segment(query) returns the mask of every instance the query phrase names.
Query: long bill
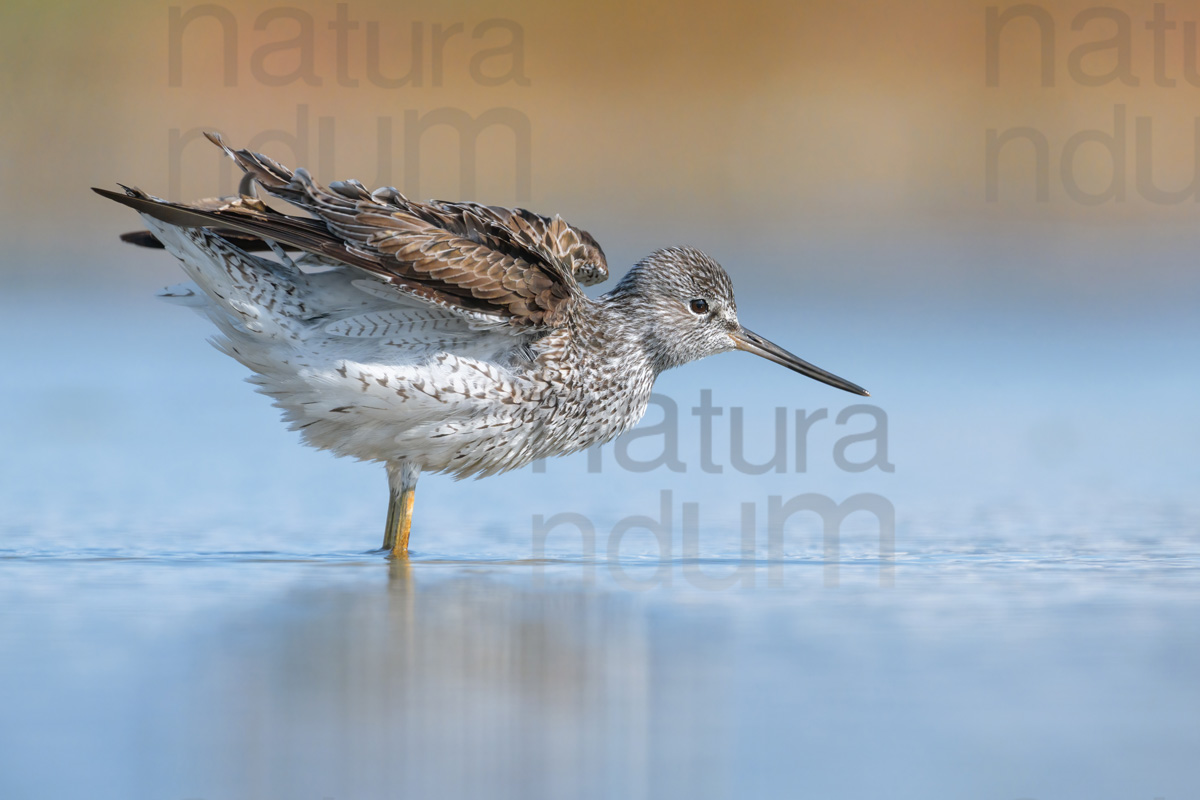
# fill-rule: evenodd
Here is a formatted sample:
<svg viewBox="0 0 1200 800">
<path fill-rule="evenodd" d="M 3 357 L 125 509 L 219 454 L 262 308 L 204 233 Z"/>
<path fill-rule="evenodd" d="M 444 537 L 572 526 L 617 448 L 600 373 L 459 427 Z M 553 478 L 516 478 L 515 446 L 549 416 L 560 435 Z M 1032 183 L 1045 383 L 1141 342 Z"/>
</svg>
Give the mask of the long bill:
<svg viewBox="0 0 1200 800">
<path fill-rule="evenodd" d="M 801 374 L 842 390 L 864 396 L 869 396 L 869 392 L 859 386 L 809 363 L 762 337 L 741 326 L 737 331 L 730 335 L 737 349 L 749 352 L 786 367 Z"/>
</svg>

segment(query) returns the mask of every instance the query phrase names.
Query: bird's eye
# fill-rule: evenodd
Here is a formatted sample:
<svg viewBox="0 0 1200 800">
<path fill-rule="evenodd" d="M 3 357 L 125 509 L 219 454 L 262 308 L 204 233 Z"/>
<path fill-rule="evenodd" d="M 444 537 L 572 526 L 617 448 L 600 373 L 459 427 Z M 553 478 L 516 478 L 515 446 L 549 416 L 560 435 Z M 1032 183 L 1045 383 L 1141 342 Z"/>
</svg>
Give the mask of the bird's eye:
<svg viewBox="0 0 1200 800">
<path fill-rule="evenodd" d="M 693 299 L 689 304 L 692 312 L 698 315 L 702 315 L 708 313 L 709 309 L 709 305 L 707 301 L 703 299 Z"/>
</svg>

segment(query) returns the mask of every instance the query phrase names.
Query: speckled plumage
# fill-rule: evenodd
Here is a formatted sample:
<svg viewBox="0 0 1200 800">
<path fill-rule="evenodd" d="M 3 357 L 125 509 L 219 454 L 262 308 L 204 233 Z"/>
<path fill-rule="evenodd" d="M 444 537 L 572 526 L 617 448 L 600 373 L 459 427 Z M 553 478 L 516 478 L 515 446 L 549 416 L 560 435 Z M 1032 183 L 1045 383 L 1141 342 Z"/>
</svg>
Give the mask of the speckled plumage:
<svg viewBox="0 0 1200 800">
<path fill-rule="evenodd" d="M 394 488 L 415 482 L 418 471 L 447 472 L 457 477 L 490 475 L 610 440 L 637 423 L 646 410 L 654 380 L 663 371 L 709 354 L 747 348 L 844 389 L 861 390 L 806 364 L 781 361 L 780 351 L 739 326 L 731 281 L 718 263 L 692 247 L 660 249 L 636 265 L 611 292 L 593 301 L 578 286 L 608 276 L 603 252 L 591 236 L 558 218 L 470 203 L 415 202 L 391 188 L 370 192 L 354 181 L 321 186 L 302 170 L 292 172 L 261 155 L 229 149 L 212 137 L 267 192 L 307 211 L 313 218 L 286 216 L 249 197 L 225 198 L 188 205 L 169 203 L 129 188 L 125 195 L 100 192 L 140 210 L 155 240 L 177 257 L 196 286 L 171 289 L 167 296 L 199 307 L 222 331 L 217 346 L 249 368 L 258 390 L 270 396 L 307 443 L 335 454 L 387 463 Z M 279 260 L 253 255 L 246 243 L 264 241 Z M 303 252 L 294 262 L 284 248 Z"/>
</svg>

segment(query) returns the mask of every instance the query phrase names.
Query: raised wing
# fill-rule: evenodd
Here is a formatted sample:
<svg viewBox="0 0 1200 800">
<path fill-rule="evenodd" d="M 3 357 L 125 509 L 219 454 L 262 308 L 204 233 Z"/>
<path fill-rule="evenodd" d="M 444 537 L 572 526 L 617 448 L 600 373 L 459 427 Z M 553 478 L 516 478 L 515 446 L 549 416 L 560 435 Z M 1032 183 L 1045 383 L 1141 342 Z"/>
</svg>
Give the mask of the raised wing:
<svg viewBox="0 0 1200 800">
<path fill-rule="evenodd" d="M 101 190 L 95 191 L 156 218 L 183 227 L 203 227 L 246 234 L 296 248 L 358 268 L 417 297 L 444 306 L 455 306 L 520 327 L 555 327 L 564 323 L 572 305 L 584 298 L 568 266 L 550 256 L 528 237 L 497 223 L 494 217 L 465 204 L 424 204 L 412 202 L 390 189 L 371 193 L 355 181 L 333 183 L 328 189 L 314 182 L 305 170 L 290 171 L 264 156 L 225 148 L 226 152 L 269 193 L 311 212 L 316 220 L 282 214 L 260 203 L 245 203 L 216 208 L 201 208 L 164 201 L 128 188 L 125 195 Z"/>
<path fill-rule="evenodd" d="M 558 217 L 552 220 L 521 209 L 506 209 L 473 203 L 423 202 L 411 200 L 390 186 L 371 192 L 357 181 L 338 181 L 326 188 L 314 182 L 305 169 L 291 171 L 264 155 L 228 148 L 217 134 L 206 134 L 269 193 L 306 210 L 326 222 L 330 229 L 356 245 L 388 254 L 420 271 L 422 258 L 417 253 L 434 253 L 440 277 L 476 287 L 475 270 L 496 275 L 494 264 L 481 264 L 480 259 L 489 260 L 488 252 L 502 254 L 522 264 L 498 283 L 511 291 L 515 277 L 538 297 L 530 314 L 548 313 L 551 320 L 558 305 L 582 295 L 575 284 L 581 276 L 590 284 L 608 275 L 602 250 L 590 234 L 570 226 Z M 446 260 L 456 260 L 453 250 L 462 253 L 475 264 L 464 264 L 466 271 L 457 277 L 454 270 L 444 269 Z M 569 297 L 559 294 L 562 287 L 570 289 Z M 479 288 L 485 294 L 496 289 Z M 547 276 L 553 285 L 544 285 Z"/>
<path fill-rule="evenodd" d="M 558 215 L 549 218 L 521 208 L 512 209 L 469 202 L 434 201 L 427 203 L 411 200 L 391 186 L 371 192 L 356 180 L 335 182 L 327 189 L 314 183 L 305 170 L 291 171 L 264 155 L 228 147 L 217 133 L 206 133 L 207 137 L 270 193 L 320 216 L 345 199 L 376 205 L 386 205 L 458 236 L 493 245 L 498 242 L 526 250 L 587 286 L 603 282 L 608 276 L 606 259 L 598 242 L 586 231 L 570 225 Z"/>
</svg>

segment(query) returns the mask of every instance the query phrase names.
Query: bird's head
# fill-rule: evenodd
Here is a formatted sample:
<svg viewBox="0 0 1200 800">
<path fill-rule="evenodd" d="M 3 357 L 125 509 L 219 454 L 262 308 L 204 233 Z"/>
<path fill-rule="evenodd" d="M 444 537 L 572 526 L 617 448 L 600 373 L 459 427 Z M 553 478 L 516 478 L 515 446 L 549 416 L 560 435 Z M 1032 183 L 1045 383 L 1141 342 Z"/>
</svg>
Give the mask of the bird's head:
<svg viewBox="0 0 1200 800">
<path fill-rule="evenodd" d="M 690 247 L 673 247 L 657 251 L 641 261 L 624 276 L 607 298 L 623 304 L 644 335 L 643 341 L 650 358 L 660 371 L 708 356 L 737 349 L 753 353 L 814 379 L 855 394 L 868 395 L 861 387 L 814 366 L 742 326 L 738 318 L 732 283 L 724 269 L 701 251 Z"/>
</svg>

